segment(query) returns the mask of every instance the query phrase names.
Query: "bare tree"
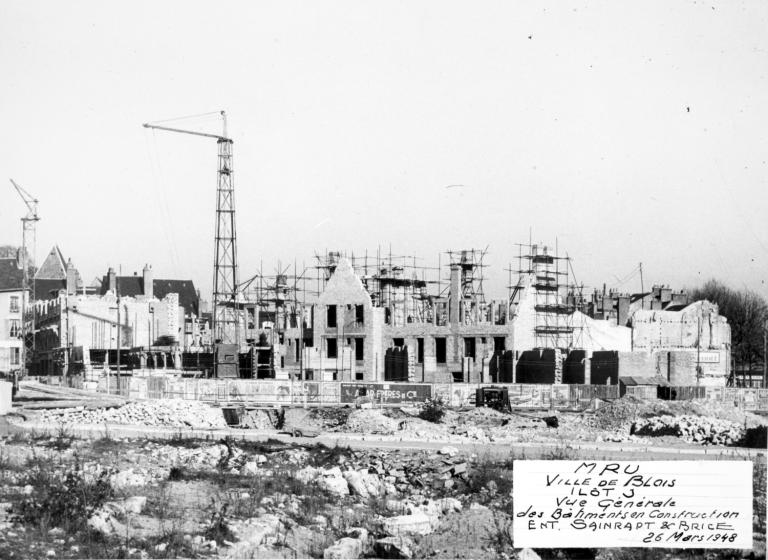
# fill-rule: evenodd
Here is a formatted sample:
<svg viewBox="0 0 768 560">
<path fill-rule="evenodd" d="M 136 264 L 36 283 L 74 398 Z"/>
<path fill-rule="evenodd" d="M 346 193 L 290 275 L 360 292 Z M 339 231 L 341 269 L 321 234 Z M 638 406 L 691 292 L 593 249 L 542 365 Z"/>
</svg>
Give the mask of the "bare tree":
<svg viewBox="0 0 768 560">
<path fill-rule="evenodd" d="M 704 299 L 717 304 L 721 315 L 727 318 L 731 328 L 732 342 L 732 354 L 738 368 L 751 370 L 753 365 L 761 364 L 765 358 L 763 354 L 763 329 L 768 316 L 768 303 L 761 295 L 751 290 L 745 289 L 735 290 L 717 280 L 711 279 L 702 286 L 690 291 L 693 301 Z"/>
</svg>

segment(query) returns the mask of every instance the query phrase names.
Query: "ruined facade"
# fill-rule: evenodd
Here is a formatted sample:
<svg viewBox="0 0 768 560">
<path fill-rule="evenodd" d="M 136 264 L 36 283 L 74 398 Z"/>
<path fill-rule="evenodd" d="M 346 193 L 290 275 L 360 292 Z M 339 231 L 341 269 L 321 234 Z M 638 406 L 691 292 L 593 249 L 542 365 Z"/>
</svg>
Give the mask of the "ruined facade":
<svg viewBox="0 0 768 560">
<path fill-rule="evenodd" d="M 697 301 L 678 310 L 665 310 L 639 309 L 632 314 L 631 323 L 633 330 L 633 352 L 649 355 L 656 372 L 674 385 L 724 385 L 730 374 L 731 332 L 727 319 L 719 314 L 717 305 L 706 301 Z"/>
<path fill-rule="evenodd" d="M 106 274 L 102 294 L 83 294 L 78 292 L 73 274 L 69 273 L 66 287 L 54 298 L 38 300 L 33 305 L 36 320 L 35 351 L 32 370 L 41 375 L 56 375 L 67 371 L 73 352 L 89 361 L 91 356 L 103 363 L 115 362 L 114 353 L 118 347 L 118 329 L 120 329 L 120 349 L 142 348 L 148 351 L 155 346 L 179 345 L 187 348 L 195 343 L 196 314 L 188 312 L 188 306 L 197 311 L 197 302 L 185 300 L 186 307 L 181 303 L 179 293 L 165 289 L 181 281 L 153 280 L 151 268 L 145 267 L 142 277 L 117 277 L 112 269 Z M 118 319 L 118 285 L 120 290 Z"/>
</svg>

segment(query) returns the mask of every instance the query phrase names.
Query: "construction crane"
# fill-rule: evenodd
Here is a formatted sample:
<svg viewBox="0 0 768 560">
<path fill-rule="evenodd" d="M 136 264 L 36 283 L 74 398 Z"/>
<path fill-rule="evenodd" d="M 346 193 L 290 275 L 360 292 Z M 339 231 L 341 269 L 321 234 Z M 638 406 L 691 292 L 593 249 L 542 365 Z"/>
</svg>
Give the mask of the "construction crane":
<svg viewBox="0 0 768 560">
<path fill-rule="evenodd" d="M 36 222 L 40 219 L 37 212 L 38 200 L 14 181 L 9 179 L 13 186 L 27 207 L 28 212 L 21 220 L 23 225 L 22 252 L 23 279 L 22 290 L 22 340 L 23 340 L 21 361 L 22 367 L 22 376 L 27 373 L 28 362 L 35 351 L 35 313 L 30 313 L 27 318 L 27 302 L 35 296 L 34 275 L 30 286 L 29 261 L 30 245 L 34 259 L 36 234 Z"/>
<path fill-rule="evenodd" d="M 240 338 L 240 316 L 238 291 L 238 271 L 236 245 L 235 210 L 232 157 L 232 139 L 227 136 L 227 123 L 225 111 L 221 111 L 224 132 L 220 135 L 169 127 L 150 123 L 142 124 L 146 128 L 217 139 L 218 149 L 218 176 L 215 239 L 214 271 L 212 300 L 213 308 L 212 330 L 214 345 L 236 345 L 239 350 Z"/>
</svg>

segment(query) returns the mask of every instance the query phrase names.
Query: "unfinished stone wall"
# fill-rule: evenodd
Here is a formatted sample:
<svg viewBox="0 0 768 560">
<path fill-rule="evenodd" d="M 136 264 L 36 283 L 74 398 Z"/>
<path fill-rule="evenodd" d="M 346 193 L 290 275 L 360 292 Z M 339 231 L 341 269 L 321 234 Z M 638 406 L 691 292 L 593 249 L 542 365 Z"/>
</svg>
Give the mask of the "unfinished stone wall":
<svg viewBox="0 0 768 560">
<path fill-rule="evenodd" d="M 729 352 L 724 350 L 699 352 L 695 350 L 677 350 L 669 352 L 669 381 L 674 385 L 702 385 L 716 387 L 724 387 L 730 372 L 729 357 Z"/>
<path fill-rule="evenodd" d="M 535 334 L 535 297 L 533 290 L 530 286 L 530 278 L 528 278 L 524 287 L 523 292 L 515 309 L 512 321 L 512 330 L 514 335 L 514 350 L 521 352 L 533 349 L 536 345 Z"/>
<path fill-rule="evenodd" d="M 667 379 L 666 364 L 666 353 L 658 352 L 654 353 L 642 352 L 619 352 L 619 373 L 620 377 L 634 376 L 641 377 L 646 377 L 660 375 Z M 662 369 L 662 357 L 664 362 Z"/>
<path fill-rule="evenodd" d="M 708 349 L 730 349 L 731 333 L 726 318 L 719 315 L 717 306 L 707 301 L 698 301 L 679 311 L 639 310 L 632 314 L 633 340 L 633 349 L 642 350 L 695 348 Z"/>
</svg>

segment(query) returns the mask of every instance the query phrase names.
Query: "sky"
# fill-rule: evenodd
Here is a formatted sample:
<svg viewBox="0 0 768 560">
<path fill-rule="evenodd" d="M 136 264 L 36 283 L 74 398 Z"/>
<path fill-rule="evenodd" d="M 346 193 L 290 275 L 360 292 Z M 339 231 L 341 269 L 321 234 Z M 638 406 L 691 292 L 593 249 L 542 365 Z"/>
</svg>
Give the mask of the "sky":
<svg viewBox="0 0 768 560">
<path fill-rule="evenodd" d="M 519 252 L 515 243 L 532 241 L 552 245 L 572 257 L 575 280 L 588 286 L 640 291 L 639 262 L 645 285 L 695 286 L 712 277 L 768 296 L 768 2 L 756 1 L 457 2 L 453 1 L 119 2 L 4 0 L 0 7 L 0 244 L 21 244 L 21 217 L 26 210 L 7 178 L 11 177 L 39 199 L 38 260 L 56 243 L 88 281 L 111 266 L 128 275 L 151 263 L 156 278 L 191 278 L 206 297 L 212 286 L 217 147 L 214 139 L 147 130 L 141 123 L 212 113 L 167 124 L 220 134 L 219 110 L 226 110 L 233 141 L 240 279 L 296 262 L 312 265 L 314 255 L 327 249 L 420 256 L 418 264 L 436 266 L 440 251 L 488 247 L 485 290 L 492 298 L 506 295 L 507 269 Z"/>
</svg>

